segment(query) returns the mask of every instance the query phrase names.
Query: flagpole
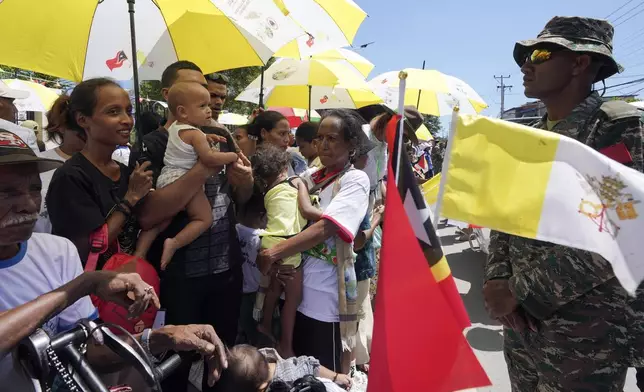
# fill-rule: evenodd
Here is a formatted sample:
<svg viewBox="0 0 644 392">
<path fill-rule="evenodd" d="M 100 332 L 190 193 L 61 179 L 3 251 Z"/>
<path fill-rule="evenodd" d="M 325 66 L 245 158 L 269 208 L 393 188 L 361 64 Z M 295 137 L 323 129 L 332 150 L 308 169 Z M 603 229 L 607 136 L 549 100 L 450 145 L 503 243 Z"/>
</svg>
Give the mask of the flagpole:
<svg viewBox="0 0 644 392">
<path fill-rule="evenodd" d="M 445 183 L 449 174 L 448 170 L 450 158 L 458 122 L 459 107 L 457 105 L 453 110 L 452 117 L 445 155 L 443 161 L 441 172 L 441 177 L 435 210 L 434 213 L 434 218 L 432 222 L 436 230 L 440 219 L 440 214 L 443 202 L 443 198 L 445 189 Z"/>
<path fill-rule="evenodd" d="M 406 81 L 408 74 L 404 71 L 400 71 L 398 76 L 399 78 L 399 97 L 398 114 L 401 116 L 399 125 L 398 134 L 397 141 L 396 139 L 398 153 L 396 161 L 397 168 L 395 174 L 396 178 L 395 179 L 397 185 L 399 184 L 399 180 L 401 171 L 400 165 L 403 147 L 404 119 L 405 119 L 404 108 L 405 101 Z"/>
<path fill-rule="evenodd" d="M 139 148 L 142 141 L 140 118 L 141 113 L 140 92 L 138 68 L 137 49 L 135 26 L 135 0 L 127 0 L 130 23 L 131 45 L 132 52 L 131 54 L 132 58 L 130 59 L 133 69 L 133 78 L 135 98 L 135 129 L 137 130 L 135 144 L 136 149 Z"/>
</svg>

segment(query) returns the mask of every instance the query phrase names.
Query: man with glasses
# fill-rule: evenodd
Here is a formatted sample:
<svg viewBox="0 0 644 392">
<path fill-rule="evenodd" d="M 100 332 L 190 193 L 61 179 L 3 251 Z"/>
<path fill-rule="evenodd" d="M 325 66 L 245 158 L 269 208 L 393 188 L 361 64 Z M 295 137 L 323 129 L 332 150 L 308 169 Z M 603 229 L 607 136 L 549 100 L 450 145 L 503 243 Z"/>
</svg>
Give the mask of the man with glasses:
<svg viewBox="0 0 644 392">
<path fill-rule="evenodd" d="M 622 391 L 628 366 L 644 366 L 644 297 L 631 298 L 619 284 L 609 263 L 599 255 L 559 245 L 493 232 L 491 236 L 490 256 L 485 267 L 484 297 L 488 312 L 504 325 L 504 351 L 513 391 Z M 617 101 L 603 102 L 601 96 L 593 90 L 593 85 L 623 70 L 612 56 L 613 27 L 607 21 L 578 17 L 554 17 L 536 39 L 518 42 L 514 49 L 514 57 L 524 76 L 525 96 L 542 100 L 548 112 L 534 127 L 571 137 L 634 169 L 643 171 L 642 128 L 637 111 L 628 103 Z"/>
<path fill-rule="evenodd" d="M 207 88 L 210 94 L 210 107 L 212 111 L 212 118 L 216 121 L 218 121 L 219 117 L 223 110 L 223 107 L 227 98 L 227 86 L 229 82 L 229 78 L 225 75 L 220 73 L 214 73 L 206 75 L 207 84 Z"/>
</svg>

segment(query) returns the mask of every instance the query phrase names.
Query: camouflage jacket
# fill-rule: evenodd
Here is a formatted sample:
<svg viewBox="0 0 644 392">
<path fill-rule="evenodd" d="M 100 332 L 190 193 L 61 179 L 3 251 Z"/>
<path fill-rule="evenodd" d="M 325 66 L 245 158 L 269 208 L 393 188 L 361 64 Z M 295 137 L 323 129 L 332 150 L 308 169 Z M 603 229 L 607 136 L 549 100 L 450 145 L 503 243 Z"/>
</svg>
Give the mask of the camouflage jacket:
<svg viewBox="0 0 644 392">
<path fill-rule="evenodd" d="M 644 297 L 631 298 L 622 288 L 613 273 L 611 265 L 602 257 L 585 251 L 492 231 L 489 256 L 485 269 L 485 279 L 509 279 L 511 289 L 523 309 L 540 321 L 539 332 L 550 345 L 575 347 L 580 341 L 608 347 L 622 347 L 619 357 L 633 363 L 633 358 L 644 359 L 644 352 L 635 353 L 635 346 L 644 351 Z M 555 125 L 552 131 L 578 140 L 598 150 L 623 141 L 633 157 L 633 168 L 643 172 L 644 166 L 642 152 L 642 124 L 637 110 L 621 102 L 602 106 L 602 99 L 594 92 L 566 118 Z M 545 116 L 535 127 L 546 129 Z"/>
</svg>

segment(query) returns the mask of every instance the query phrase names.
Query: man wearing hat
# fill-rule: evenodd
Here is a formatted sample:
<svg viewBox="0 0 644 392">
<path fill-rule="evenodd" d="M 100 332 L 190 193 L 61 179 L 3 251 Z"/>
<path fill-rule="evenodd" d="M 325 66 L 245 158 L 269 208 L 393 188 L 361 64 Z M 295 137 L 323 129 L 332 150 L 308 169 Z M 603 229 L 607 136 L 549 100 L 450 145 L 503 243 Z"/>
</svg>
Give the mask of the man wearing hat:
<svg viewBox="0 0 644 392">
<path fill-rule="evenodd" d="M 84 272 L 76 247 L 68 239 L 43 233 L 33 233 L 41 203 L 41 181 L 38 174 L 59 168 L 64 162 L 39 157 L 17 135 L 0 128 L 0 282 L 0 312 L 4 322 L 0 331 L 3 339 L 0 349 L 0 391 L 31 391 L 33 386 L 14 366 L 9 351 L 18 336 L 28 334 L 37 327 L 42 327 L 51 337 L 73 327 L 82 319 L 95 319 L 99 316 L 87 294 L 98 294 L 101 298 L 127 305 L 132 301 L 127 299 L 132 292 L 138 300 L 152 299 L 151 288 L 136 274 L 102 271 Z M 180 351 L 203 351 L 210 363 L 209 368 L 214 373 L 209 375 L 209 380 L 216 380 L 223 360 L 224 346 L 212 327 L 207 325 L 168 326 L 148 333 L 149 341 L 140 334 L 135 336 L 138 341 L 145 340 L 149 347 L 147 355 L 157 355 L 169 350 Z M 87 361 L 99 371 L 101 365 L 119 363 L 121 358 L 105 346 L 100 346 L 90 343 L 87 347 Z M 28 303 L 32 304 L 18 313 L 5 313 Z"/>
<path fill-rule="evenodd" d="M 641 367 L 644 350 L 644 296 L 630 297 L 619 284 L 609 263 L 599 255 L 554 244 L 493 232 L 491 236 L 490 253 L 485 269 L 484 297 L 488 312 L 504 325 L 504 351 L 513 391 L 622 391 L 628 367 Z M 618 101 L 604 102 L 592 85 L 624 70 L 612 57 L 613 28 L 607 21 L 577 17 L 554 17 L 536 39 L 518 42 L 514 50 L 514 57 L 524 76 L 525 96 L 542 100 L 548 113 L 534 126 L 573 138 L 636 170 L 643 171 L 642 146 L 642 127 L 638 113 L 631 105 Z"/>
<path fill-rule="evenodd" d="M 33 129 L 22 127 L 16 124 L 18 110 L 14 104 L 14 99 L 24 99 L 29 96 L 29 92 L 20 90 L 12 89 L 4 82 L 0 80 L 0 128 L 11 132 L 17 135 L 35 152 L 40 152 L 37 142 L 37 139 Z"/>
</svg>

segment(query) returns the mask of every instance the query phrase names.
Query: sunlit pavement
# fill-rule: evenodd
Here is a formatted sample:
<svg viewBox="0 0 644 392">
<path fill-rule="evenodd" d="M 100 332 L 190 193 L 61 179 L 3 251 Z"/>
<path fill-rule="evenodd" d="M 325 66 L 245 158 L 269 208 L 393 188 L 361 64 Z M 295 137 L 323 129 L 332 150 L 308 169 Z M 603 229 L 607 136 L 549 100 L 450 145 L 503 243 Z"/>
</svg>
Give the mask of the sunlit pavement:
<svg viewBox="0 0 644 392">
<path fill-rule="evenodd" d="M 478 389 L 479 392 L 489 391 L 500 392 L 511 391 L 502 348 L 503 341 L 501 324 L 489 318 L 484 308 L 482 296 L 484 253 L 472 251 L 468 242 L 456 242 L 456 236 L 454 227 L 440 227 L 439 232 L 450 267 L 463 301 L 469 314 L 472 324 L 470 328 L 466 330 L 466 336 L 492 383 L 492 387 Z M 635 382 L 635 374 L 632 368 L 628 375 L 624 392 L 639 392 Z"/>
</svg>

